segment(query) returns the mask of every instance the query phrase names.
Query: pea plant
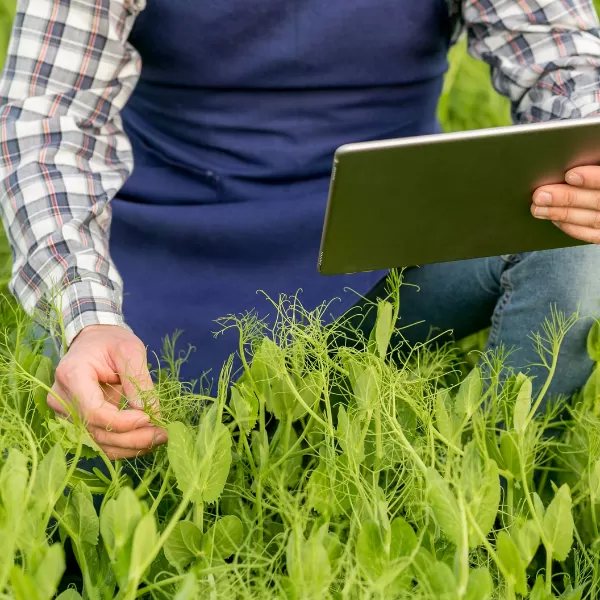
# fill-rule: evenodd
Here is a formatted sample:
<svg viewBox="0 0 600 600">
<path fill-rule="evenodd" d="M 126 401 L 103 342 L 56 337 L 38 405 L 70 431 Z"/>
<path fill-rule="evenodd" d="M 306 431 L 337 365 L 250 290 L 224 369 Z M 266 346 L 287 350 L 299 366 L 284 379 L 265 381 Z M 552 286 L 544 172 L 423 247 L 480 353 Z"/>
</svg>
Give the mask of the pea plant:
<svg viewBox="0 0 600 600">
<path fill-rule="evenodd" d="M 138 460 L 111 462 L 97 447 L 74 409 L 70 418 L 57 420 L 45 404 L 53 379 L 53 365 L 33 333 L 32 324 L 17 310 L 4 305 L 4 341 L 0 355 L 0 599 L 5 600 L 104 600 L 225 598 L 482 600 L 489 599 L 574 600 L 599 597 L 600 370 L 597 366 L 584 389 L 573 399 L 547 398 L 562 340 L 578 319 L 552 311 L 542 331 L 532 337 L 548 376 L 542 384 L 507 368 L 507 351 L 483 352 L 475 368 L 467 370 L 455 346 L 430 343 L 409 347 L 398 328 L 400 278 L 392 274 L 387 296 L 332 325 L 324 325 L 327 305 L 306 312 L 295 297 L 275 302 L 278 318 L 270 329 L 253 313 L 222 319 L 221 327 L 238 331 L 239 349 L 223 369 L 216 390 L 200 392 L 179 380 L 178 369 L 186 354 L 177 354 L 173 340 L 167 340 L 153 395 L 146 398 L 148 413 L 170 433 L 168 446 Z M 600 364 L 600 325 L 592 325 L 587 346 L 592 361 Z M 377 311 L 375 326 L 365 334 L 356 324 L 367 310 Z"/>
</svg>

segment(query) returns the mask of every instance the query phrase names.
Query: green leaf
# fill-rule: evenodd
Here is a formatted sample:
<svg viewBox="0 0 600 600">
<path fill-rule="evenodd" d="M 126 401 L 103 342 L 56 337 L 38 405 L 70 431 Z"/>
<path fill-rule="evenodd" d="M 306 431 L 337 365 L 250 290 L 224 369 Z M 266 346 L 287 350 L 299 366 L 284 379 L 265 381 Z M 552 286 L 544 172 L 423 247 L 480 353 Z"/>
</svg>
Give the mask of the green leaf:
<svg viewBox="0 0 600 600">
<path fill-rule="evenodd" d="M 589 479 L 589 492 L 593 502 L 596 503 L 597 500 L 600 500 L 600 459 L 595 462 L 594 466 L 591 471 Z"/>
<path fill-rule="evenodd" d="M 250 375 L 259 394 L 267 406 L 271 407 L 272 397 L 272 386 L 274 378 L 279 377 L 282 372 L 285 368 L 282 350 L 270 339 L 265 336 L 255 351 L 250 368 Z"/>
<path fill-rule="evenodd" d="M 465 600 L 488 600 L 491 598 L 493 591 L 493 581 L 488 569 L 484 567 L 470 571 L 466 596 L 465 595 Z"/>
<path fill-rule="evenodd" d="M 323 460 L 320 460 L 318 465 L 312 472 L 307 483 L 308 505 L 321 514 L 335 514 L 336 510 L 336 504 L 334 501 L 334 489 L 330 482 L 330 475 L 327 467 L 327 463 Z"/>
<path fill-rule="evenodd" d="M 302 475 L 302 456 L 299 452 L 294 454 L 271 471 L 270 478 L 282 483 L 288 487 L 292 487 L 297 484 Z M 279 426 L 283 431 L 281 436 L 271 451 L 270 461 L 275 464 L 286 454 L 288 449 L 295 445 L 298 439 L 295 429 L 291 428 L 287 433 L 285 432 L 286 426 L 285 422 L 280 422 Z M 289 435 L 287 449 L 284 441 L 285 435 Z"/>
<path fill-rule="evenodd" d="M 593 325 L 588 335 L 587 340 L 587 348 L 588 354 L 591 360 L 597 363 L 600 363 L 600 321 L 596 320 Z"/>
<path fill-rule="evenodd" d="M 338 351 L 338 355 L 344 367 L 348 373 L 348 379 L 353 391 L 355 388 L 356 382 L 364 369 L 364 364 L 356 358 L 361 354 L 353 351 L 349 347 L 342 346 Z"/>
<path fill-rule="evenodd" d="M 498 533 L 496 545 L 498 556 L 505 570 L 510 582 L 515 588 L 516 592 L 524 596 L 527 594 L 527 581 L 525 567 L 520 557 L 519 551 L 515 543 L 505 530 Z"/>
<path fill-rule="evenodd" d="M 325 548 L 327 552 L 331 566 L 335 568 L 341 557 L 343 556 L 344 548 L 337 534 L 331 532 L 327 532 L 323 537 L 322 541 Z"/>
<path fill-rule="evenodd" d="M 130 564 L 130 577 L 137 580 L 142 578 L 150 565 L 144 569 L 144 563 L 146 562 L 148 553 L 156 548 L 158 537 L 154 515 L 149 513 L 143 516 L 140 520 L 133 535 Z"/>
<path fill-rule="evenodd" d="M 142 517 L 142 511 L 140 503 L 134 492 L 131 488 L 125 487 L 120 492 L 118 496 L 107 501 L 101 511 L 100 516 L 100 529 L 103 541 L 113 569 L 119 583 L 122 587 L 126 587 L 129 577 L 129 567 L 131 559 L 131 549 L 134 533 Z"/>
<path fill-rule="evenodd" d="M 355 551 L 356 561 L 368 580 L 375 581 L 384 573 L 387 565 L 387 561 L 381 529 L 378 523 L 372 520 L 368 520 L 363 523 L 356 542 Z"/>
<path fill-rule="evenodd" d="M 538 575 L 535 583 L 530 593 L 529 600 L 552 600 L 555 598 L 553 594 L 548 594 L 545 589 L 545 585 L 544 578 L 540 575 Z"/>
<path fill-rule="evenodd" d="M 170 536 L 168 537 L 164 546 L 164 552 L 167 559 L 170 564 L 175 567 L 182 570 L 186 568 L 201 551 L 202 536 L 202 532 L 192 521 L 180 521 L 175 526 Z"/>
<path fill-rule="evenodd" d="M 462 531 L 461 524 L 462 520 L 457 501 L 448 484 L 434 468 L 430 467 L 426 471 L 427 493 L 427 497 L 434 514 L 436 520 L 442 531 L 451 542 L 458 546 L 461 542 L 462 536 Z"/>
<path fill-rule="evenodd" d="M 572 589 L 567 589 L 559 598 L 561 600 L 581 600 L 582 596 L 587 584 L 583 584 L 574 589 L 569 586 Z"/>
<path fill-rule="evenodd" d="M 425 573 L 425 578 L 431 592 L 433 597 L 437 600 L 454 600 L 457 596 L 457 585 L 456 578 L 452 570 L 446 563 L 439 561 L 434 561 L 427 569 Z"/>
<path fill-rule="evenodd" d="M 545 514 L 545 508 L 543 502 L 537 493 L 533 491 L 532 495 L 533 499 L 534 508 L 539 520 L 543 521 Z"/>
<path fill-rule="evenodd" d="M 321 540 L 316 537 L 304 540 L 302 536 L 293 531 L 288 540 L 286 552 L 286 566 L 294 588 L 301 598 L 320 598 L 325 597 L 331 583 L 332 575 L 331 568 L 327 552 Z"/>
<path fill-rule="evenodd" d="M 255 394 L 243 384 L 239 384 L 231 387 L 231 407 L 234 413 L 235 418 L 241 430 L 247 435 L 255 427 L 258 415 L 258 400 Z"/>
<path fill-rule="evenodd" d="M 392 304 L 386 301 L 378 303 L 378 310 L 377 319 L 375 327 L 375 337 L 378 354 L 380 358 L 386 358 L 388 348 L 394 328 L 393 318 L 394 308 Z"/>
<path fill-rule="evenodd" d="M 527 418 L 531 410 L 532 400 L 532 382 L 530 378 L 527 378 L 521 385 L 515 404 L 513 418 L 513 424 L 516 431 L 520 436 L 524 431 Z"/>
<path fill-rule="evenodd" d="M 465 452 L 462 462 L 462 474 L 461 479 L 466 501 L 469 509 L 481 532 L 487 536 L 494 526 L 501 497 L 501 489 L 499 473 L 495 461 L 489 459 L 486 464 L 480 454 L 474 441 L 465 446 Z M 475 547 L 481 543 L 476 533 L 470 529 L 469 538 L 471 547 Z"/>
<path fill-rule="evenodd" d="M 227 427 L 220 422 L 216 423 L 217 405 L 214 406 L 202 416 L 196 440 L 192 436 L 190 429 L 180 422 L 174 422 L 168 425 L 169 441 L 167 450 L 170 463 L 176 476 L 178 488 L 186 495 L 191 495 L 191 500 L 196 503 L 206 502 L 211 503 L 218 499 L 224 488 L 232 461 L 231 448 L 231 436 Z"/>
<path fill-rule="evenodd" d="M 557 561 L 565 561 L 572 547 L 574 536 L 574 523 L 572 513 L 572 502 L 569 488 L 567 484 L 563 484 L 556 493 L 554 498 L 548 507 L 545 514 L 543 524 L 545 535 L 552 550 L 553 556 Z"/>
<path fill-rule="evenodd" d="M 363 424 L 354 414 L 348 415 L 341 404 L 338 411 L 337 435 L 339 443 L 343 450 L 348 456 L 352 463 L 359 465 L 365 460 L 365 454 L 364 439 L 362 435 L 362 430 Z"/>
<path fill-rule="evenodd" d="M 390 556 L 390 560 L 394 561 L 402 557 L 410 556 L 418 547 L 418 539 L 416 534 L 410 524 L 403 517 L 396 517 L 391 523 L 390 527 L 391 533 Z"/>
<path fill-rule="evenodd" d="M 519 452 L 519 444 L 517 436 L 513 433 L 507 431 L 503 431 L 500 436 L 500 449 L 505 469 L 511 473 L 515 479 L 520 480 L 521 478 L 521 472 Z"/>
<path fill-rule="evenodd" d="M 435 412 L 436 422 L 439 432 L 448 440 L 452 442 L 460 426 L 459 420 L 454 413 L 452 406 L 450 393 L 448 389 L 444 388 L 437 391 L 435 399 Z"/>
<path fill-rule="evenodd" d="M 323 374 L 319 371 L 311 371 L 300 380 L 298 392 L 305 405 L 312 409 L 317 405 L 322 395 L 325 384 L 325 380 Z M 292 414 L 292 420 L 295 421 L 301 418 L 307 414 L 307 409 L 294 397 L 294 403 L 295 407 Z"/>
<path fill-rule="evenodd" d="M 94 546 L 98 543 L 99 527 L 99 520 L 93 504 L 93 500 L 88 488 L 82 481 L 72 491 L 62 511 L 62 516 L 76 542 L 86 543 Z"/>
<path fill-rule="evenodd" d="M 34 579 L 37 592 L 37 597 L 41 600 L 51 600 L 55 595 L 62 576 L 65 569 L 65 558 L 63 549 L 60 544 L 56 544 L 45 548 L 43 557 L 36 569 Z"/>
<path fill-rule="evenodd" d="M 243 528 L 242 523 L 238 517 L 234 516 L 226 516 L 221 518 L 207 530 L 202 539 L 202 549 L 206 557 L 217 556 L 222 559 L 227 559 L 237 552 L 242 543 L 243 537 Z"/>
<path fill-rule="evenodd" d="M 482 393 L 482 385 L 481 372 L 476 366 L 467 376 L 460 386 L 456 399 L 454 409 L 457 415 L 464 417 L 469 417 L 474 413 L 480 402 Z"/>
<path fill-rule="evenodd" d="M 33 490 L 33 503 L 37 510 L 45 511 L 56 502 L 58 495 L 62 492 L 61 487 L 65 481 L 67 473 L 67 467 L 65 453 L 60 444 L 56 444 L 42 460 L 39 464 L 35 479 Z"/>
<path fill-rule="evenodd" d="M 18 521 L 25 510 L 24 502 L 25 498 L 25 493 L 29 478 L 28 463 L 26 456 L 15 448 L 11 448 L 8 452 L 8 456 L 0 472 L 0 499 L 4 507 L 8 520 Z"/>
<path fill-rule="evenodd" d="M 191 572 L 185 575 L 176 594 L 172 600 L 199 600 L 200 597 L 199 592 L 199 588 L 195 574 Z"/>
<path fill-rule="evenodd" d="M 540 543 L 540 533 L 534 520 L 528 520 L 519 527 L 516 530 L 515 540 L 520 552 L 520 555 L 527 567 L 536 553 Z"/>
<path fill-rule="evenodd" d="M 596 365 L 584 386 L 583 393 L 584 402 L 585 406 L 597 413 L 598 411 L 598 406 L 600 402 L 600 367 Z"/>
<path fill-rule="evenodd" d="M 273 379 L 271 385 L 271 393 L 268 401 L 266 405 L 268 411 L 274 414 L 277 419 L 281 421 L 285 420 L 298 409 L 302 411 L 306 412 L 304 408 L 298 402 L 296 395 L 298 392 L 292 376 L 288 374 L 286 369 L 282 366 L 282 372 Z"/>
<path fill-rule="evenodd" d="M 361 410 L 372 410 L 378 403 L 379 398 L 378 381 L 378 377 L 377 372 L 374 366 L 367 366 L 357 378 L 354 388 L 354 392 L 358 408 Z"/>
<path fill-rule="evenodd" d="M 81 596 L 76 590 L 72 589 L 67 589 L 59 595 L 56 599 L 57 600 L 81 600 Z"/>
<path fill-rule="evenodd" d="M 49 389 L 52 385 L 54 376 L 54 372 L 52 360 L 46 356 L 42 356 L 35 372 L 35 378 L 42 383 Z M 34 402 L 39 413 L 43 417 L 53 414 L 48 406 L 47 401 L 48 391 L 43 387 L 38 385 L 34 391 L 33 396 Z"/>
<path fill-rule="evenodd" d="M 31 575 L 23 571 L 21 567 L 15 565 L 11 570 L 10 575 L 10 579 L 14 596 L 18 600 L 41 600 L 37 590 L 36 583 Z"/>
</svg>

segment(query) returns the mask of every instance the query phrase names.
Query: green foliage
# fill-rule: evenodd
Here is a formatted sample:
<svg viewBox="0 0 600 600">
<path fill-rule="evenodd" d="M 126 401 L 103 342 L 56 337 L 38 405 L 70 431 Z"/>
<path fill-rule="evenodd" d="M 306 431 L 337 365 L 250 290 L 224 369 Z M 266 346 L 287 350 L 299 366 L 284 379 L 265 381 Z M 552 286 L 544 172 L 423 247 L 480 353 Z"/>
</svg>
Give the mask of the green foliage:
<svg viewBox="0 0 600 600">
<path fill-rule="evenodd" d="M 0 596 L 4 599 L 122 600 L 176 598 L 399 599 L 438 600 L 597 598 L 600 590 L 598 505 L 600 501 L 600 417 L 596 400 L 581 392 L 570 407 L 555 402 L 546 414 L 538 414 L 539 396 L 533 402 L 530 378 L 504 370 L 500 354 L 488 355 L 457 384 L 461 356 L 449 348 L 406 347 L 389 320 L 398 308 L 398 292 L 378 305 L 378 322 L 366 338 L 343 319 L 329 328 L 323 325 L 324 306 L 307 314 L 295 299 L 280 298 L 277 325 L 268 330 L 251 314 L 221 320 L 223 328 L 237 328 L 246 366 L 234 375 L 228 362 L 215 395 L 192 395 L 184 384 L 173 394 L 176 372 L 163 372 L 156 385 L 162 418 L 154 421 L 169 430 L 170 444 L 140 461 L 111 463 L 100 453 L 105 472 L 78 464 L 84 452 L 95 454 L 95 446 L 78 420 L 58 422 L 36 398 L 40 385 L 51 383 L 46 368 L 38 381 L 40 349 L 27 344 L 28 321 L 18 313 L 8 322 L 0 352 Z M 574 320 L 553 314 L 537 339 L 555 355 Z M 84 582 L 80 591 L 60 589 L 68 538 Z M 597 327 L 589 335 L 589 354 L 596 357 Z M 394 359 L 400 351 L 410 357 L 401 364 Z M 348 338 L 356 341 L 351 348 L 342 343 Z"/>
<path fill-rule="evenodd" d="M 479 129 L 507 125 L 511 122 L 509 101 L 497 93 L 492 87 L 489 67 L 483 63 L 473 58 L 467 53 L 466 40 L 464 38 L 451 49 L 449 60 L 449 68 L 446 78 L 443 92 L 439 102 L 438 115 L 444 131 L 449 132 Z"/>
</svg>

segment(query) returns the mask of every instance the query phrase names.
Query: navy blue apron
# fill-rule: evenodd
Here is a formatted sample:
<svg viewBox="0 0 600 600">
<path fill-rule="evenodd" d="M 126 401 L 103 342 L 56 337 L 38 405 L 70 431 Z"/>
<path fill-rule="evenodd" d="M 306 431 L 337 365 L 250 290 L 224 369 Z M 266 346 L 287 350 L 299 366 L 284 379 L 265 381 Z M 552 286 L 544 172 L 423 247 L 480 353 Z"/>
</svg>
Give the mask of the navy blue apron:
<svg viewBox="0 0 600 600">
<path fill-rule="evenodd" d="M 365 294 L 383 275 L 378 272 L 326 278 L 317 273 L 317 260 L 334 150 L 343 143 L 426 134 L 437 131 L 436 108 L 445 70 L 450 31 L 446 0 L 150 0 L 129 37 L 144 61 L 141 79 L 123 113 L 124 127 L 133 144 L 135 171 L 112 204 L 111 254 L 124 279 L 124 312 L 128 323 L 153 352 L 160 352 L 163 336 L 183 329 L 179 348 L 192 344 L 196 348 L 182 374 L 185 379 L 197 379 L 208 370 L 216 377 L 225 359 L 238 348 L 235 331 L 215 338 L 216 318 L 256 308 L 261 316 L 273 316 L 274 310 L 261 293 L 277 298 L 280 293 L 293 294 L 301 290 L 300 299 L 309 310 L 336 297 L 330 316 L 336 317 L 358 300 L 346 287 Z"/>
</svg>

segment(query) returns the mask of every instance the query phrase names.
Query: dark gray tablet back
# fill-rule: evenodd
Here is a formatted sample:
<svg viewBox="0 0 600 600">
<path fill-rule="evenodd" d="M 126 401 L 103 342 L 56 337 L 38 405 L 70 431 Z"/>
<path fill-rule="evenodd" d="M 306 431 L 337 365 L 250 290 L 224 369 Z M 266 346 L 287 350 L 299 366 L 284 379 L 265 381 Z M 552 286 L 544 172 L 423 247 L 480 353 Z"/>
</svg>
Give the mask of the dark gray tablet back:
<svg viewBox="0 0 600 600">
<path fill-rule="evenodd" d="M 471 132 L 346 145 L 336 151 L 318 268 L 322 274 L 349 273 L 547 249 L 582 244 L 561 231 L 550 222 L 534 219 L 530 212 L 532 193 L 539 185 L 564 182 L 565 171 L 575 166 L 600 165 L 600 118 L 595 118 L 516 126 Z"/>
</svg>

